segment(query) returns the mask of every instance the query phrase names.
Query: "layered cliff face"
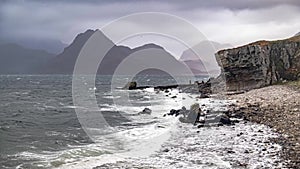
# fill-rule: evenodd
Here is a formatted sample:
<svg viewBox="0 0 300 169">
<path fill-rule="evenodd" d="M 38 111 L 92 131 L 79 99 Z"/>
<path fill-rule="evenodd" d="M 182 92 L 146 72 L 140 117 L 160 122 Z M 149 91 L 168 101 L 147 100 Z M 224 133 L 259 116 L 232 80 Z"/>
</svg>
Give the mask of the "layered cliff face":
<svg viewBox="0 0 300 169">
<path fill-rule="evenodd" d="M 294 80 L 300 77 L 300 36 L 296 36 L 289 39 L 282 40 L 276 41 L 260 41 L 253 43 L 240 47 L 232 49 L 224 50 L 219 51 L 216 56 L 218 63 L 222 69 L 222 74 L 226 80 L 226 88 L 231 91 L 238 90 L 247 90 L 261 87 L 273 84 L 283 80 Z"/>
</svg>

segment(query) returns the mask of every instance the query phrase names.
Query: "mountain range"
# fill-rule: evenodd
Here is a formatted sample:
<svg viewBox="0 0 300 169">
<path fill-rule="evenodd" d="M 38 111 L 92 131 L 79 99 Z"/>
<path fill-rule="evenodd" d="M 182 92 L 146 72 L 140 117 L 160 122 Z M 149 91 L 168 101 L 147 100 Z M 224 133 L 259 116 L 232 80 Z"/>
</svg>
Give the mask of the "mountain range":
<svg viewBox="0 0 300 169">
<path fill-rule="evenodd" d="M 48 43 L 40 44 L 40 47 L 34 47 L 31 43 L 26 45 L 22 45 L 22 40 L 19 40 L 18 43 L 12 43 L 8 44 L 6 40 L 0 39 L 0 74 L 72 74 L 76 60 L 83 46 L 87 41 L 95 32 L 97 30 L 87 30 L 86 32 L 78 34 L 70 45 L 65 47 L 61 53 L 56 54 L 60 47 L 66 46 L 58 41 L 53 41 L 54 46 L 56 46 L 55 51 L 49 40 Z M 172 70 L 177 71 L 189 67 L 192 72 L 197 75 L 207 75 L 209 71 L 214 73 L 218 72 L 217 68 L 215 59 L 214 54 L 217 50 L 222 49 L 231 45 L 224 45 L 214 42 L 204 41 L 190 49 L 184 51 L 179 60 L 178 60 L 169 53 L 162 47 L 152 43 L 137 47 L 132 49 L 126 46 L 119 46 L 115 44 L 101 32 L 100 32 L 105 40 L 103 43 L 107 43 L 113 46 L 105 56 L 100 65 L 99 64 L 98 74 L 102 74 L 111 75 L 122 61 L 127 57 L 139 51 L 142 51 L 146 49 L 156 49 L 160 51 L 161 58 L 169 58 L 163 63 Z M 146 73 L 155 74 L 160 74 L 163 72 L 153 69 L 149 69 Z M 203 57 L 197 57 L 193 51 L 197 51 L 203 55 Z M 145 56 L 144 61 L 153 56 Z M 141 64 L 137 59 L 136 64 Z M 47 48 L 47 51 L 42 49 Z"/>
</svg>

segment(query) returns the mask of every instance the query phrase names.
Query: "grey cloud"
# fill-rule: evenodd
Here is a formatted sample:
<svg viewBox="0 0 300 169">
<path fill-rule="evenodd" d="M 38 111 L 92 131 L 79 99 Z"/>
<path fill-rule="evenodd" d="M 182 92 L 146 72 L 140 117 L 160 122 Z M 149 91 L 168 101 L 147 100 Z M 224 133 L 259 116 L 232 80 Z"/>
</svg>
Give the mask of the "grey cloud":
<svg viewBox="0 0 300 169">
<path fill-rule="evenodd" d="M 100 0 L 102 1 L 96 0 L 71 0 L 73 1 L 67 0 L 23 0 L 26 2 L 52 3 L 60 3 L 69 4 L 73 3 L 84 4 L 100 4 L 104 5 L 107 4 L 120 3 L 124 4 L 145 3 L 150 3 L 148 2 L 159 4 L 165 3 L 174 6 L 178 9 L 187 10 L 187 9 L 208 8 L 221 8 L 233 10 L 250 9 L 256 9 L 272 7 L 280 5 L 300 6 L 300 1 L 298 0 L 208 0 L 191 0 L 187 1 L 177 0 L 167 0 L 163 1 L 159 0 L 143 0 L 145 1 L 137 0 Z M 6 0 L 4 0 L 4 2 L 9 2 Z"/>
<path fill-rule="evenodd" d="M 84 31 L 89 28 L 94 29 L 99 28 L 117 18 L 137 12 L 165 12 L 185 18 L 196 26 L 212 40 L 235 44 L 244 43 L 244 41 L 251 41 L 255 38 L 277 38 L 292 35 L 299 31 L 300 27 L 297 21 L 300 15 L 300 1 L 296 0 L 214 0 L 184 1 L 180 0 L 164 1 L 153 0 L 149 1 L 129 0 L 103 0 L 99 1 L 93 0 L 48 0 L 50 1 L 42 0 L 4 0 L 0 2 L 0 36 L 30 36 L 59 39 L 69 42 L 79 33 Z M 240 32 L 238 35 L 234 32 Z"/>
</svg>

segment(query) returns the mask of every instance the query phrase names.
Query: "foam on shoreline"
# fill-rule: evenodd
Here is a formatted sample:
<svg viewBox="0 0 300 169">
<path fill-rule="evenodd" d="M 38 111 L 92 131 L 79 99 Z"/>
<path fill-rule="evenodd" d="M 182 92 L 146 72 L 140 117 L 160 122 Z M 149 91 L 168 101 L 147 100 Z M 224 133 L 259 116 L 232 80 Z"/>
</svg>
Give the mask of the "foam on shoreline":
<svg viewBox="0 0 300 169">
<path fill-rule="evenodd" d="M 125 130 L 117 133 L 116 137 L 124 141 L 125 147 L 125 151 L 112 154 L 106 154 L 96 157 L 87 157 L 75 162 L 69 163 L 62 166 L 60 168 L 84 169 L 97 168 L 122 168 L 126 167 L 159 168 L 231 168 L 247 166 L 249 168 L 271 167 L 276 166 L 281 167 L 282 165 L 277 155 L 281 148 L 279 145 L 270 143 L 268 140 L 277 136 L 271 129 L 263 125 L 242 122 L 233 126 L 211 127 L 199 129 L 191 124 L 187 124 L 179 123 L 177 117 L 169 117 L 161 118 L 163 114 L 168 112 L 171 109 L 178 109 L 185 105 L 188 109 L 191 104 L 196 102 L 205 105 L 206 109 L 222 110 L 226 109 L 226 104 L 231 103 L 223 100 L 205 99 L 196 99 L 197 95 L 181 93 L 177 90 L 172 90 L 167 95 L 161 91 L 157 96 L 166 101 L 159 105 L 153 105 L 151 108 L 153 112 L 152 116 L 159 122 L 140 128 L 135 128 L 131 130 Z M 148 115 L 138 117 L 138 118 L 147 119 Z M 124 108 L 127 112 L 131 107 Z M 177 98 L 170 98 L 175 95 Z M 145 91 L 152 93 L 154 91 Z M 132 107 L 133 111 L 136 108 Z"/>
</svg>

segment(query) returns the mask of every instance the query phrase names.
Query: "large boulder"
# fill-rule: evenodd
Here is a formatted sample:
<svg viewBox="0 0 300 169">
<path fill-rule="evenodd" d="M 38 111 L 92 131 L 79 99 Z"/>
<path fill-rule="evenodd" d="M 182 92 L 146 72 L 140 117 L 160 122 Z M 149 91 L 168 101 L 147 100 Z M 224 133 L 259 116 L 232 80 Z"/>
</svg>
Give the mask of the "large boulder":
<svg viewBox="0 0 300 169">
<path fill-rule="evenodd" d="M 201 111 L 200 107 L 198 103 L 196 103 L 190 106 L 190 110 L 187 116 L 187 122 L 193 123 L 197 122 L 200 116 L 201 112 Z"/>
</svg>

